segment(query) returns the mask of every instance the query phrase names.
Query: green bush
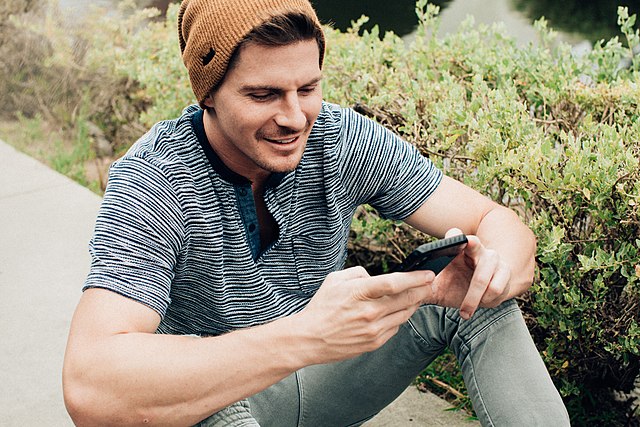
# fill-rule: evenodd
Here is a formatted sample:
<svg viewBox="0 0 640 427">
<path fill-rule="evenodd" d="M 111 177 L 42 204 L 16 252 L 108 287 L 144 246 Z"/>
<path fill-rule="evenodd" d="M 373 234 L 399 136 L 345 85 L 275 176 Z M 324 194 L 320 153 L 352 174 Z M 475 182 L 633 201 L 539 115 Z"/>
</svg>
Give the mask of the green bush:
<svg viewBox="0 0 640 427">
<path fill-rule="evenodd" d="M 3 100 L 0 110 L 0 119 L 21 121 L 28 120 L 44 121 L 48 133 L 58 135 L 56 143 L 47 144 L 43 141 L 43 148 L 34 151 L 42 153 L 41 159 L 60 172 L 69 174 L 82 183 L 87 183 L 98 191 L 103 190 L 106 165 L 146 129 L 139 121 L 139 115 L 147 108 L 139 94 L 138 80 L 121 70 L 123 62 L 128 61 L 128 42 L 154 13 L 148 10 L 138 12 L 121 21 L 97 8 L 90 10 L 84 20 L 72 23 L 63 17 L 54 0 L 39 3 L 29 0 L 22 0 L 11 4 L 4 2 L 5 7 L 0 12 L 0 54 L 3 58 L 0 67 L 0 96 Z M 11 137 L 30 139 L 30 134 L 11 132 Z M 99 175 L 98 182 L 91 182 L 90 175 Z M 97 22 L 101 31 L 94 30 Z M 3 133 L 7 133 L 7 126 L 3 126 Z M 123 1 L 123 11 L 128 5 Z"/>
<path fill-rule="evenodd" d="M 537 279 L 533 290 L 520 301 L 535 340 L 569 408 L 574 424 L 623 423 L 631 409 L 612 398 L 612 390 L 629 392 L 640 368 L 640 169 L 640 64 L 631 49 L 639 43 L 638 32 L 624 8 L 619 10 L 619 23 L 626 40 L 624 46 L 617 38 L 596 44 L 592 52 L 581 58 L 572 56 L 569 46 L 558 43 L 544 21 L 537 22 L 542 41 L 540 46 L 518 46 L 498 25 L 476 27 L 468 19 L 456 34 L 440 38 L 434 37 L 438 24 L 436 8 L 418 1 L 419 26 L 417 39 L 409 44 L 389 33 L 381 39 L 375 29 L 358 37 L 359 21 L 348 34 L 329 32 L 325 85 L 328 99 L 355 106 L 403 135 L 449 174 L 517 211 L 539 238 Z M 354 246 L 360 252 L 368 247 L 378 256 L 353 255 L 354 261 L 382 265 L 396 260 L 421 238 L 398 224 L 369 220 L 372 212 L 363 209 L 353 226 Z"/>
<path fill-rule="evenodd" d="M 381 35 L 376 28 L 360 35 L 361 18 L 346 34 L 327 27 L 327 51 L 323 84 L 326 100 L 350 106 L 400 133 L 447 173 L 516 211 L 538 236 L 537 277 L 533 288 L 520 302 L 535 341 L 569 409 L 574 425 L 625 424 L 632 404 L 614 399 L 613 391 L 630 391 L 640 368 L 640 59 L 632 53 L 640 42 L 634 19 L 623 7 L 618 10 L 622 41 L 617 38 L 596 43 L 590 54 L 575 58 L 569 46 L 558 42 L 544 20 L 537 22 L 541 44 L 520 46 L 499 25 L 477 26 L 468 18 L 455 34 L 437 38 L 438 8 L 419 0 L 416 8 L 420 24 L 413 41 L 404 40 L 391 33 Z M 105 109 L 105 115 L 85 106 L 85 115 L 104 129 L 116 128 L 136 114 L 137 131 L 159 120 L 175 116 L 193 99 L 179 54 L 176 37 L 176 5 L 167 12 L 167 20 L 142 24 L 140 13 L 129 20 L 116 20 L 106 15 L 100 21 L 106 30 L 81 33 L 88 46 L 80 64 L 112 79 L 105 79 L 121 107 Z M 350 260 L 374 271 L 384 271 L 426 237 L 401 224 L 379 219 L 372 209 L 364 207 L 353 221 Z M 80 99 L 95 100 L 104 88 L 97 84 L 88 84 Z M 52 55 L 58 65 L 74 63 L 67 57 Z"/>
</svg>

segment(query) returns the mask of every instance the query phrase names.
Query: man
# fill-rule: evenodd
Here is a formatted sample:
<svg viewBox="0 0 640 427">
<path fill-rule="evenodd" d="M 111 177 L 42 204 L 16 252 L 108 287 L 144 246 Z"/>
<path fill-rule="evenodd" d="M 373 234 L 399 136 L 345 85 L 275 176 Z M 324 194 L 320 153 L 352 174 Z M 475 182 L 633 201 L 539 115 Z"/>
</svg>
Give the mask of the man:
<svg viewBox="0 0 640 427">
<path fill-rule="evenodd" d="M 531 285 L 534 269 L 535 239 L 514 213 L 445 176 L 408 144 L 365 117 L 322 101 L 321 85 L 325 36 L 308 0 L 184 0 L 179 13 L 179 36 L 183 56 L 199 106 L 188 107 L 179 119 L 159 123 L 113 166 L 91 246 L 92 266 L 71 327 L 63 375 L 66 405 L 77 425 L 108 425 L 112 424 L 312 426 L 358 425 L 375 415 L 405 389 L 415 376 L 449 345 L 457 355 L 478 416 L 484 425 L 568 425 L 566 412 L 512 299 Z M 369 276 L 363 268 L 343 269 L 350 221 L 358 205 L 365 203 L 434 236 L 467 233 L 470 239 L 463 253 L 438 276 L 426 271 Z"/>
</svg>

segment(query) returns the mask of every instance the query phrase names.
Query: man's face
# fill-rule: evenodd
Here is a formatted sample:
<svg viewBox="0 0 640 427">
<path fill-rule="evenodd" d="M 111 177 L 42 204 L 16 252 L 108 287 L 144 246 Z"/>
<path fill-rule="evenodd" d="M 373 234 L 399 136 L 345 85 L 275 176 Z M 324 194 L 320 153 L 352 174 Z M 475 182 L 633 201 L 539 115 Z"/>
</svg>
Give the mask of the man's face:
<svg viewBox="0 0 640 427">
<path fill-rule="evenodd" d="M 221 86 L 203 102 L 210 108 L 205 115 L 205 128 L 209 141 L 218 155 L 229 168 L 254 182 L 265 178 L 273 172 L 286 172 L 295 169 L 302 157 L 310 131 L 321 109 L 322 95 L 320 83 L 321 77 L 318 45 L 314 39 L 290 45 L 277 47 L 263 46 L 250 42 L 240 50 L 235 66 L 228 71 Z"/>
</svg>

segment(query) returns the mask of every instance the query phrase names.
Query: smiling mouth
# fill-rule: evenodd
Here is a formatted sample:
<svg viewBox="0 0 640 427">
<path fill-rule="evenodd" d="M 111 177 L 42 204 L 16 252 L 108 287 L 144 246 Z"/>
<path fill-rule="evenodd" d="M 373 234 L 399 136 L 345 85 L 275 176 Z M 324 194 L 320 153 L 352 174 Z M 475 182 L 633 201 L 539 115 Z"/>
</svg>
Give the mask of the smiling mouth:
<svg viewBox="0 0 640 427">
<path fill-rule="evenodd" d="M 283 139 L 276 139 L 264 138 L 265 140 L 269 142 L 278 144 L 283 145 L 290 144 L 298 140 L 299 137 L 297 135 L 296 137 Z"/>
</svg>

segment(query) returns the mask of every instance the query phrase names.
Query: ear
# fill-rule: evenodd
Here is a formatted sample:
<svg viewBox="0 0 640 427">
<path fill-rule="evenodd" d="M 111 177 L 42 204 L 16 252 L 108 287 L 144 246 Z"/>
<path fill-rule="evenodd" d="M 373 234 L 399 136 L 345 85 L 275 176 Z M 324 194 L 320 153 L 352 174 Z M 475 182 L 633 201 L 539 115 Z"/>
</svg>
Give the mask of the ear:
<svg viewBox="0 0 640 427">
<path fill-rule="evenodd" d="M 203 105 L 210 109 L 213 109 L 215 104 L 214 101 L 212 93 L 209 93 L 204 99 L 202 102 Z"/>
</svg>

